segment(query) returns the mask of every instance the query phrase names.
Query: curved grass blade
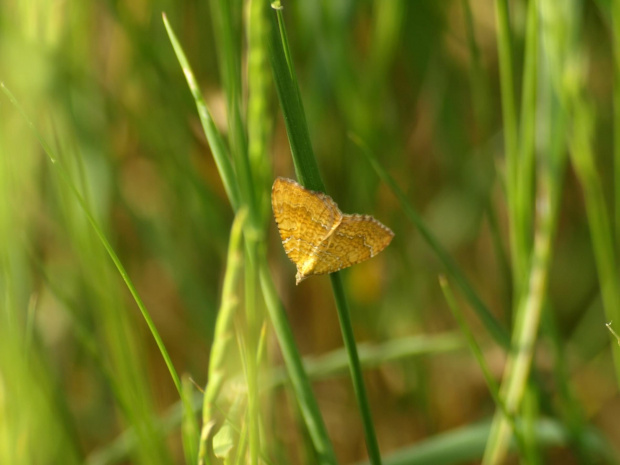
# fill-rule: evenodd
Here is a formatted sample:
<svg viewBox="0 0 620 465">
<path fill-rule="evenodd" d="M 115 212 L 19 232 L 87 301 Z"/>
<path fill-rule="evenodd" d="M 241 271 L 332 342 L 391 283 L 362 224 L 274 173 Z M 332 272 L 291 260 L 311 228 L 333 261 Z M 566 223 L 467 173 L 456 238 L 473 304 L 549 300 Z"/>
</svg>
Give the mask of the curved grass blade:
<svg viewBox="0 0 620 465">
<path fill-rule="evenodd" d="M 443 264 L 447 272 L 459 287 L 489 332 L 504 349 L 510 348 L 510 340 L 506 331 L 492 314 L 473 288 L 456 263 L 431 232 L 423 221 L 421 217 L 407 199 L 404 193 L 371 152 L 365 143 L 355 135 L 350 134 L 350 138 L 360 147 L 362 153 L 380 178 L 390 189 L 399 201 L 406 216 L 416 227 L 426 242 L 432 249 Z"/>
</svg>

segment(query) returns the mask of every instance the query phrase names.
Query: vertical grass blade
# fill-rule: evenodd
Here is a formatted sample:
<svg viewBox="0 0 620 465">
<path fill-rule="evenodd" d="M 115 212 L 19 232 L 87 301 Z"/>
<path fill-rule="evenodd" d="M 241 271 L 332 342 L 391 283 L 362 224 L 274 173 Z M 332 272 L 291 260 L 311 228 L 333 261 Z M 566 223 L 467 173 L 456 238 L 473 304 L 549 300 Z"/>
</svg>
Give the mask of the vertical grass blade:
<svg viewBox="0 0 620 465">
<path fill-rule="evenodd" d="M 199 435 L 198 426 L 193 407 L 190 403 L 183 403 L 184 413 L 182 421 L 182 441 L 184 450 L 184 454 L 186 463 L 196 463 L 198 459 L 198 449 Z M 182 386 L 184 394 L 184 398 L 191 399 L 194 392 L 194 385 L 189 375 L 185 374 L 182 378 Z"/>
<path fill-rule="evenodd" d="M 546 292 L 556 218 L 557 205 L 552 205 L 550 193 L 545 188 L 537 200 L 540 210 L 538 221 L 539 225 L 536 231 L 532 261 L 532 267 L 529 273 L 529 280 L 527 284 L 527 292 L 520 300 L 517 309 L 513 341 L 514 350 L 510 353 L 505 370 L 502 386 L 502 394 L 504 403 L 509 415 L 514 415 L 519 409 L 527 384 Z M 497 464 L 502 462 L 507 451 L 512 430 L 512 426 L 502 411 L 497 411 L 493 423 L 483 462 L 485 464 Z"/>
<path fill-rule="evenodd" d="M 117 269 L 140 311 L 152 335 L 165 362 L 173 382 L 184 405 L 184 412 L 190 416 L 186 420 L 191 422 L 194 415 L 190 399 L 186 397 L 181 385 L 181 382 L 161 337 L 151 317 L 126 270 L 89 208 L 88 204 L 78 189 L 68 172 L 59 159 L 7 87 L 1 82 L 0 87 L 10 101 L 18 110 L 38 140 L 51 162 L 54 169 L 70 193 L 76 201 L 98 239 Z M 130 411 L 141 415 L 136 424 L 137 432 L 146 442 L 153 441 L 155 432 L 152 423 L 144 423 L 144 406 L 140 403 L 140 399 L 127 400 L 136 404 Z M 152 450 L 142 450 L 142 455 L 154 454 L 157 446 L 154 442 Z M 152 457 L 150 461 L 159 460 L 166 461 L 162 458 Z"/>
<path fill-rule="evenodd" d="M 143 317 L 149 328 L 165 361 L 173 381 L 177 390 L 182 398 L 182 391 L 180 379 L 176 371 L 158 331 L 123 265 L 118 257 L 93 216 L 90 212 L 84 199 L 50 147 L 31 121 L 8 88 L 2 83 L 0 83 L 0 88 L 19 111 L 39 141 L 42 147 L 62 179 L 68 186 L 83 210 L 84 214 L 100 241 L 113 262 L 141 312 Z"/>
<path fill-rule="evenodd" d="M 520 230 L 517 216 L 518 176 L 519 163 L 518 156 L 518 132 L 513 63 L 513 49 L 509 7 L 510 3 L 506 0 L 496 0 L 495 4 L 501 95 L 505 157 L 506 163 L 505 169 L 506 173 L 506 190 L 509 218 L 511 254 L 513 266 L 513 281 L 518 294 L 520 283 L 524 276 L 529 251 L 523 249 L 522 245 L 524 241 L 523 237 L 524 231 Z"/>
<path fill-rule="evenodd" d="M 232 340 L 234 331 L 233 318 L 240 304 L 239 297 L 240 292 L 239 285 L 242 276 L 243 266 L 243 248 L 242 235 L 243 227 L 247 214 L 247 210 L 241 210 L 235 217 L 231 231 L 227 257 L 227 265 L 222 292 L 221 304 L 216 322 L 214 337 L 209 360 L 208 379 L 203 398 L 202 423 L 199 452 L 199 464 L 211 464 L 212 442 L 213 436 L 217 429 L 216 412 L 215 405 L 220 392 L 228 375 L 226 367 L 226 357 L 229 350 L 233 347 Z"/>
<path fill-rule="evenodd" d="M 366 145 L 357 136 L 349 135 L 360 148 L 362 153 L 380 178 L 387 185 L 398 200 L 406 216 L 416 227 L 425 241 L 443 264 L 447 272 L 457 284 L 472 307 L 496 342 L 505 349 L 510 348 L 510 341 L 507 333 L 492 314 L 449 254 L 441 245 L 425 224 L 420 216 L 407 199 L 405 195 L 393 179 L 382 166 Z"/>
<path fill-rule="evenodd" d="M 571 158 L 583 190 L 595 257 L 596 265 L 603 303 L 608 321 L 620 321 L 620 289 L 618 285 L 620 279 L 615 250 L 613 232 L 601 183 L 594 161 L 594 154 L 592 146 L 593 128 L 594 130 L 593 118 L 589 106 L 579 97 L 575 97 L 573 119 L 574 117 L 572 136 L 570 140 Z M 620 347 L 616 344 L 611 344 L 617 381 L 620 386 Z"/>
<path fill-rule="evenodd" d="M 335 455 L 308 379 L 303 369 L 303 364 L 295 343 L 286 315 L 277 295 L 266 264 L 266 257 L 263 250 L 258 257 L 257 264 L 259 272 L 261 288 L 270 316 L 292 383 L 300 407 L 321 464 L 332 465 L 336 463 Z M 232 165 L 225 152 L 223 142 L 213 123 L 184 54 L 164 15 L 164 22 L 180 63 L 183 69 L 195 99 L 196 103 L 204 129 L 210 143 L 220 174 L 227 189 L 233 210 L 237 211 L 241 202 Z"/>
<path fill-rule="evenodd" d="M 613 91 L 614 111 L 614 117 L 613 121 L 614 127 L 614 189 L 615 187 L 614 195 L 615 217 L 614 221 L 616 245 L 620 244 L 620 2 L 616 1 L 611 1 L 613 53 L 614 64 L 614 87 Z M 616 254 L 620 254 L 620 250 L 616 250 Z"/>
<path fill-rule="evenodd" d="M 503 413 L 507 420 L 509 420 L 514 428 L 514 418 L 508 412 L 499 394 L 499 386 L 493 377 L 482 352 L 466 322 L 462 312 L 453 294 L 448 281 L 445 276 L 440 276 L 439 281 L 443 294 L 450 309 L 467 341 L 471 351 L 479 365 L 490 393 L 496 405 Z"/>
<path fill-rule="evenodd" d="M 286 315 L 286 311 L 279 299 L 269 269 L 265 260 L 261 260 L 259 266 L 261 288 L 272 324 L 276 334 L 299 407 L 316 451 L 318 463 L 322 465 L 333 465 L 337 463 L 333 447 L 331 443 L 316 400 L 312 392 L 309 380 L 304 368 L 302 360 L 296 347 L 294 337 Z"/>
<path fill-rule="evenodd" d="M 527 278 L 517 285 L 515 321 L 512 338 L 513 344 L 504 372 L 501 390 L 502 399 L 510 415 L 522 414 L 526 420 L 523 424 L 526 448 L 523 456 L 534 456 L 528 441 L 533 412 L 524 405 L 533 357 L 542 314 L 547 296 L 547 288 L 553 248 L 553 240 L 557 224 L 564 169 L 566 160 L 565 149 L 566 119 L 562 109 L 557 104 L 555 89 L 550 85 L 553 80 L 555 71 L 552 67 L 545 67 L 538 82 L 534 75 L 538 51 L 538 2 L 530 3 L 527 40 L 535 42 L 526 44 L 526 71 L 522 118 L 523 126 L 522 155 L 517 195 L 522 199 L 528 199 L 523 190 L 529 188 L 530 171 L 533 167 L 532 153 L 528 154 L 533 148 L 534 131 L 534 126 L 547 136 L 540 141 L 540 161 L 537 167 L 536 217 L 533 223 L 535 228 L 531 258 L 526 258 L 527 267 L 520 278 Z M 505 460 L 513 430 L 502 412 L 496 411 L 483 460 L 484 464 L 498 464 Z M 522 209 L 521 215 L 528 210 L 530 206 L 518 203 L 512 207 Z M 527 222 L 519 222 L 521 233 L 525 238 Z M 532 93 L 535 86 L 539 88 L 541 95 L 534 100 Z M 537 115 L 536 106 L 541 109 Z"/>
<path fill-rule="evenodd" d="M 536 163 L 535 156 L 538 71 L 538 28 L 538 0 L 532 0 L 528 4 L 526 29 L 525 60 L 523 75 L 522 101 L 520 118 L 518 160 L 516 176 L 517 180 L 515 196 L 515 205 L 514 220 L 517 226 L 513 232 L 518 234 L 516 240 L 518 244 L 517 249 L 522 256 L 529 257 L 532 249 L 532 240 L 533 223 L 535 215 L 534 209 L 535 175 Z M 518 272 L 520 267 L 527 266 L 527 259 L 521 259 L 514 272 Z"/>
<path fill-rule="evenodd" d="M 163 21 L 170 40 L 180 65 L 186 78 L 190 90 L 195 101 L 200 120 L 205 134 L 209 143 L 212 153 L 226 192 L 231 205 L 235 211 L 240 207 L 240 197 L 233 167 L 229 157 L 225 142 L 216 127 L 199 88 L 188 60 L 172 28 L 169 23 L 165 14 L 162 14 Z"/>
<path fill-rule="evenodd" d="M 301 184 L 310 189 L 320 191 L 326 191 L 314 156 L 299 90 L 296 84 L 296 78 L 287 58 L 288 48 L 284 48 L 283 44 L 286 39 L 286 30 L 280 27 L 273 13 L 269 13 L 268 52 L 276 88 L 286 127 L 290 146 L 297 177 Z M 277 9 L 280 20 L 281 12 Z"/>
<path fill-rule="evenodd" d="M 286 33 L 280 8 L 276 10 L 276 15 L 271 15 L 271 32 L 269 36 L 269 52 L 280 103 L 285 120 L 294 163 L 298 177 L 303 184 L 310 189 L 324 191 L 324 187 L 315 157 L 313 152 L 299 90 L 291 61 L 285 58 L 290 55 L 286 46 Z M 330 276 L 343 338 L 349 357 L 349 362 L 353 385 L 364 428 L 367 448 L 372 464 L 381 464 L 381 458 L 365 388 L 350 319 L 349 310 L 340 273 L 332 273 Z"/>
<path fill-rule="evenodd" d="M 364 427 L 367 450 L 369 455 L 370 463 L 374 465 L 381 464 L 381 456 L 378 443 L 374 429 L 374 426 L 365 387 L 354 334 L 351 322 L 349 309 L 340 273 L 332 273 L 330 277 L 336 303 L 340 325 L 345 346 L 349 359 L 349 368 L 353 385 Z"/>
</svg>

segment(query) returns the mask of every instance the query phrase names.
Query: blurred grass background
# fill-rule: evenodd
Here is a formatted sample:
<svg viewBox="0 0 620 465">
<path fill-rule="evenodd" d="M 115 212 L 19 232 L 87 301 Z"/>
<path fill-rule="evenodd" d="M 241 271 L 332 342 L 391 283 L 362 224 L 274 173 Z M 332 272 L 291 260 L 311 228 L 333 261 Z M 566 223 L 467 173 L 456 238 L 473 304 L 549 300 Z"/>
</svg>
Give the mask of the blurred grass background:
<svg viewBox="0 0 620 465">
<path fill-rule="evenodd" d="M 491 450 L 498 431 L 497 407 L 437 281 L 446 270 L 348 134 L 361 139 L 389 173 L 513 340 L 522 342 L 520 328 L 537 342 L 514 406 L 505 401 L 518 426 L 518 441 L 507 463 L 617 463 L 620 409 L 615 341 L 604 326 L 618 311 L 617 249 L 620 227 L 619 60 L 620 9 L 615 2 L 569 1 L 559 5 L 542 0 L 509 2 L 509 30 L 502 29 L 502 1 L 342 1 L 334 2 L 286 2 L 283 12 L 310 135 L 326 188 L 344 212 L 371 214 L 395 231 L 394 242 L 379 256 L 342 273 L 360 352 L 378 442 L 386 463 L 479 463 L 503 463 Z M 239 105 L 266 239 L 271 272 L 311 378 L 318 403 L 340 464 L 366 460 L 363 430 L 345 360 L 333 295 L 326 277 L 313 277 L 295 288 L 294 267 L 285 257 L 266 201 L 274 176 L 295 177 L 260 21 L 269 22 L 246 1 L 229 3 L 240 58 L 231 69 L 221 66 L 229 58 L 218 11 L 225 2 L 3 2 L 0 6 L 0 80 L 11 90 L 69 175 L 71 183 L 64 183 L 20 113 L 3 94 L 0 98 L 0 271 L 0 463 L 185 463 L 192 454 L 182 446 L 179 394 L 146 324 L 70 187 L 74 184 L 126 269 L 159 332 L 176 370 L 204 387 L 208 383 L 209 359 L 222 292 L 233 213 L 185 80 L 160 16 L 164 11 L 189 60 L 216 125 L 232 150 L 237 150 L 227 88 L 236 76 L 243 77 Z M 234 317 L 235 335 L 222 362 L 229 376 L 215 410 L 231 429 L 217 438 L 216 451 L 230 463 L 244 463 L 248 425 L 259 425 L 260 459 L 266 463 L 315 463 L 316 455 L 283 369 L 282 357 L 259 295 L 255 300 L 259 334 L 241 312 Z M 505 400 L 516 369 L 454 286 L 457 299 Z M 247 404 L 252 390 L 246 353 L 259 346 L 258 407 Z M 241 310 L 253 290 L 239 288 Z M 199 410 L 201 392 L 193 388 Z"/>
</svg>

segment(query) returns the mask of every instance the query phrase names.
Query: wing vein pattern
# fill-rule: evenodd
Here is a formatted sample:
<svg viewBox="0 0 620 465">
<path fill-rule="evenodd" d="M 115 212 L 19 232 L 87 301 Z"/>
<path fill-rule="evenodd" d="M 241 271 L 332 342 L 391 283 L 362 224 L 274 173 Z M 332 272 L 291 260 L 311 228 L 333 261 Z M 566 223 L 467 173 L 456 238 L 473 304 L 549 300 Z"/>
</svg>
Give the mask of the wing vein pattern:
<svg viewBox="0 0 620 465">
<path fill-rule="evenodd" d="M 310 275 L 331 273 L 372 258 L 388 246 L 394 235 L 392 231 L 374 218 L 367 215 L 351 215 L 343 214 L 331 197 L 323 193 L 308 190 L 292 180 L 280 177 L 275 180 L 272 190 L 272 205 L 275 218 L 286 254 L 297 267 L 297 284 Z"/>
</svg>

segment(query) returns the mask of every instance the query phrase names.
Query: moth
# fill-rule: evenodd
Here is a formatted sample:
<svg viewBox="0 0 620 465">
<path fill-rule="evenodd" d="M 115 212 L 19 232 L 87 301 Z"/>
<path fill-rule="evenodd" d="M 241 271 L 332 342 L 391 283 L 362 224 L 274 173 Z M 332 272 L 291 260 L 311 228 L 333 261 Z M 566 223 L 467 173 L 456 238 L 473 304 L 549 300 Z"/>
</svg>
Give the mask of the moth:
<svg viewBox="0 0 620 465">
<path fill-rule="evenodd" d="M 297 269 L 296 284 L 313 275 L 332 273 L 372 258 L 386 248 L 395 234 L 387 227 L 369 215 L 343 214 L 333 199 L 324 193 L 309 190 L 289 178 L 278 177 L 273 184 L 271 197 L 273 211 L 285 252 Z"/>
</svg>

